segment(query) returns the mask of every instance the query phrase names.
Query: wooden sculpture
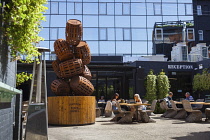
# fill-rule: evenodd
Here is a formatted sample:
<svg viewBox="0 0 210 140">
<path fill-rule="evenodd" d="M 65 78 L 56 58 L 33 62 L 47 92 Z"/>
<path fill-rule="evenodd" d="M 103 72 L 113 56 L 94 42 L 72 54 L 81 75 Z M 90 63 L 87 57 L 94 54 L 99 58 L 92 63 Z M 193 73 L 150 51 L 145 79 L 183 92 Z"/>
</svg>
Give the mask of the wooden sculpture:
<svg viewBox="0 0 210 140">
<path fill-rule="evenodd" d="M 71 89 L 70 91 L 70 87 L 68 83 L 61 79 L 56 79 L 58 80 L 54 80 L 51 84 L 51 90 L 58 96 L 66 96 L 70 95 Z"/>
</svg>

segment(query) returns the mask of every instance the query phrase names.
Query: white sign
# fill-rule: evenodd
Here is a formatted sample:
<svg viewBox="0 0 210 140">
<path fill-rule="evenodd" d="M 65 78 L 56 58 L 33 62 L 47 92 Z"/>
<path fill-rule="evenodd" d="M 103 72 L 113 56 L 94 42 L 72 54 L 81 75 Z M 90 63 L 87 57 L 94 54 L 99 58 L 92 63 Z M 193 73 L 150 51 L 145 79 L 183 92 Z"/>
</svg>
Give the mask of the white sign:
<svg viewBox="0 0 210 140">
<path fill-rule="evenodd" d="M 193 69 L 193 65 L 168 65 L 168 69 Z"/>
</svg>

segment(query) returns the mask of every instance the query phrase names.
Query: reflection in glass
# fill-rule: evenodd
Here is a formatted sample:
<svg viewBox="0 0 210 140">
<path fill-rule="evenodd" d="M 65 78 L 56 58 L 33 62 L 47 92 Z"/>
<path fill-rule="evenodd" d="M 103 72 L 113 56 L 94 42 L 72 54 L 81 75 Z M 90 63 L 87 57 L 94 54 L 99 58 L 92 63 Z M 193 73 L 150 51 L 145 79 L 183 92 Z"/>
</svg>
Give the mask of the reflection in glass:
<svg viewBox="0 0 210 140">
<path fill-rule="evenodd" d="M 114 3 L 107 3 L 107 14 L 110 15 L 114 15 Z"/>
<path fill-rule="evenodd" d="M 130 3 L 123 3 L 123 15 L 130 15 Z"/>
<path fill-rule="evenodd" d="M 74 7 L 75 11 L 75 14 L 82 14 L 82 3 L 75 3 L 75 9 Z"/>
<path fill-rule="evenodd" d="M 130 27 L 130 16 L 115 16 L 115 25 L 118 27 Z"/>
<path fill-rule="evenodd" d="M 114 56 L 115 54 L 115 41 L 99 41 L 100 51 L 100 56 L 101 54 L 106 55 L 110 55 Z"/>
<path fill-rule="evenodd" d="M 74 14 L 74 3 L 69 3 L 68 1 L 67 6 L 67 14 Z"/>
<path fill-rule="evenodd" d="M 51 14 L 58 14 L 58 2 L 51 2 Z"/>
<path fill-rule="evenodd" d="M 89 15 L 91 16 L 87 15 L 84 15 L 83 18 L 83 23 L 82 23 L 84 27 L 98 27 L 98 16 Z"/>
<path fill-rule="evenodd" d="M 99 26 L 102 27 L 114 27 L 114 16 L 99 16 Z"/>
<path fill-rule="evenodd" d="M 177 15 L 177 4 L 175 3 L 173 4 L 162 4 L 162 9 L 163 15 Z"/>
<path fill-rule="evenodd" d="M 98 40 L 98 28 L 83 28 L 83 40 Z"/>
<path fill-rule="evenodd" d="M 115 3 L 115 15 L 122 15 L 122 3 Z"/>
<path fill-rule="evenodd" d="M 192 4 L 187 4 L 185 5 L 186 9 L 186 15 L 192 15 L 193 13 Z"/>
<path fill-rule="evenodd" d="M 146 10 L 145 3 L 131 3 L 131 15 L 146 15 Z"/>
<path fill-rule="evenodd" d="M 131 55 L 131 41 L 116 41 L 116 54 L 118 55 L 122 55 L 120 56 L 128 54 Z"/>
<path fill-rule="evenodd" d="M 123 38 L 124 36 L 124 40 L 131 40 L 131 32 L 129 28 L 125 28 L 123 34 L 124 32 Z"/>
<path fill-rule="evenodd" d="M 83 3 L 83 14 L 98 14 L 98 3 Z"/>
<path fill-rule="evenodd" d="M 108 40 L 115 40 L 115 29 L 113 28 L 107 28 L 108 36 Z"/>
<path fill-rule="evenodd" d="M 132 40 L 147 40 L 147 38 L 146 29 L 132 29 Z"/>
<path fill-rule="evenodd" d="M 148 3 L 146 4 L 147 6 L 147 15 L 154 15 L 153 3 Z M 160 10 L 159 8 L 158 10 Z"/>
<path fill-rule="evenodd" d="M 161 5 L 160 3 L 154 3 L 154 14 L 157 15 L 161 15 L 162 14 L 161 10 L 162 12 L 161 8 L 162 10 Z"/>
<path fill-rule="evenodd" d="M 99 31 L 99 40 L 107 40 L 107 29 L 105 28 L 100 28 Z"/>
<path fill-rule="evenodd" d="M 66 6 L 67 6 L 65 2 L 59 2 L 59 14 L 66 14 Z"/>
<path fill-rule="evenodd" d="M 105 14 L 106 15 L 107 14 L 107 10 L 106 3 L 99 3 L 99 14 Z"/>
</svg>

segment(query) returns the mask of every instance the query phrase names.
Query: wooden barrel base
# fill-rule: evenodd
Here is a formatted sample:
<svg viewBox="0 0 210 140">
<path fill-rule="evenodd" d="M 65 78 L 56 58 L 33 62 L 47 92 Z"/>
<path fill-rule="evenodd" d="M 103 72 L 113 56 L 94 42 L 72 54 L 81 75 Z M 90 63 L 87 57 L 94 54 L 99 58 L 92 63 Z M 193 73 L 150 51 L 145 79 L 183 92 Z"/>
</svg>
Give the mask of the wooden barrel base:
<svg viewBox="0 0 210 140">
<path fill-rule="evenodd" d="M 57 96 L 53 97 L 48 97 L 48 123 L 51 125 L 83 125 L 94 124 L 95 122 L 96 113 L 95 104 L 95 96 Z"/>
</svg>

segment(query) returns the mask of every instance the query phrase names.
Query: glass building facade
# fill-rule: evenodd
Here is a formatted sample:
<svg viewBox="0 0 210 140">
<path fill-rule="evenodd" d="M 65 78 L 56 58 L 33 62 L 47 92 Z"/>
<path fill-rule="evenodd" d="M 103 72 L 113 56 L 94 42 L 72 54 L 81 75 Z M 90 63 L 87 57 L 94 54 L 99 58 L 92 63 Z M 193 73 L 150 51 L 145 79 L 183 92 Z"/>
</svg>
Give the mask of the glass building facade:
<svg viewBox="0 0 210 140">
<path fill-rule="evenodd" d="M 83 40 L 87 41 L 91 50 L 92 56 L 132 56 L 151 55 L 153 47 L 152 36 L 155 22 L 177 21 L 182 20 L 193 20 L 193 11 L 192 0 L 49 0 L 47 5 L 48 9 L 45 15 L 47 21 L 42 23 L 43 29 L 39 35 L 46 39 L 40 43 L 40 46 L 45 47 L 49 47 L 53 52 L 54 48 L 53 44 L 56 39 L 61 38 L 65 39 L 65 28 L 67 20 L 72 19 L 77 19 L 83 22 Z"/>
</svg>

